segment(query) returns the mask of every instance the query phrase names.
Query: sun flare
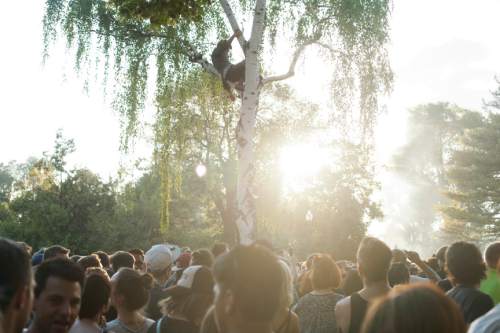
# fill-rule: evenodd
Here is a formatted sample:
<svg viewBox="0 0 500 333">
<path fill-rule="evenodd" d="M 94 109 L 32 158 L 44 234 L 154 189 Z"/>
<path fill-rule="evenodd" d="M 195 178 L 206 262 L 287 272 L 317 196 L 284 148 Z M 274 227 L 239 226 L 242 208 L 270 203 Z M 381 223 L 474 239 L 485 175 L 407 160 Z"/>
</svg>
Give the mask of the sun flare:
<svg viewBox="0 0 500 333">
<path fill-rule="evenodd" d="M 280 150 L 280 166 L 283 183 L 288 191 L 299 192 L 304 190 L 310 184 L 314 176 L 328 163 L 328 154 L 326 150 L 312 143 L 310 144 L 298 144 L 286 146 Z"/>
</svg>

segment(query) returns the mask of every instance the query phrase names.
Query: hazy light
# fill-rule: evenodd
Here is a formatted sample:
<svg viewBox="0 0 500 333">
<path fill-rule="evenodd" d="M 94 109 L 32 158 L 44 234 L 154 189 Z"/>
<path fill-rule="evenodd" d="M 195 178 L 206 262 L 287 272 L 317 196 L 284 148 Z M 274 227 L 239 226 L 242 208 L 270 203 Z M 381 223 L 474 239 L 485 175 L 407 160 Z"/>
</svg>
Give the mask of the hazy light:
<svg viewBox="0 0 500 333">
<path fill-rule="evenodd" d="M 314 217 L 313 213 L 309 210 L 308 210 L 305 216 L 305 218 L 307 222 L 311 222 L 312 221 Z"/>
<path fill-rule="evenodd" d="M 203 164 L 199 164 L 196 168 L 195 173 L 196 171 L 197 176 L 200 177 L 200 178 L 205 176 L 207 171 L 207 169 Z"/>
<path fill-rule="evenodd" d="M 287 189 L 295 192 L 299 192 L 304 190 L 312 180 L 313 177 L 327 164 L 329 156 L 326 150 L 319 147 L 315 144 L 298 144 L 284 147 L 281 151 L 280 156 L 280 166 L 283 182 Z"/>
</svg>

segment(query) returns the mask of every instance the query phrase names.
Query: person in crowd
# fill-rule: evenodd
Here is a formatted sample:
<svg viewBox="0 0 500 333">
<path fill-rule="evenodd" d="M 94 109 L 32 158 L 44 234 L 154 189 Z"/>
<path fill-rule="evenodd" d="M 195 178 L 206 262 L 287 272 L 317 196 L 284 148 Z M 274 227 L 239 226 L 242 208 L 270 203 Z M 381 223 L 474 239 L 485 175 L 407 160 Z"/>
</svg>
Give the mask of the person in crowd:
<svg viewBox="0 0 500 333">
<path fill-rule="evenodd" d="M 362 333 L 465 333 L 466 327 L 460 311 L 455 303 L 450 299 L 437 287 L 431 284 L 412 285 L 399 286 L 391 291 L 388 295 L 375 302 L 368 312 L 365 319 L 362 329 Z"/>
<path fill-rule="evenodd" d="M 134 256 L 135 261 L 134 265 L 134 269 L 135 269 L 142 273 L 146 272 L 146 266 L 144 262 L 144 252 L 143 250 L 138 248 L 135 248 L 128 251 L 130 253 Z"/>
<path fill-rule="evenodd" d="M 309 256 L 303 265 L 303 267 L 302 271 L 298 277 L 297 282 L 297 284 L 298 296 L 301 297 L 309 293 L 313 290 L 311 281 L 310 276 L 314 259 L 319 255 L 318 253 L 314 253 Z"/>
<path fill-rule="evenodd" d="M 28 329 L 27 333 L 64 333 L 69 332 L 77 317 L 80 309 L 81 296 L 84 280 L 84 273 L 80 266 L 66 258 L 53 258 L 53 259 L 45 261 L 37 268 L 35 275 L 35 287 L 34 292 L 35 296 L 33 321 Z"/>
<path fill-rule="evenodd" d="M 172 262 L 172 254 L 168 247 L 164 245 L 155 245 L 146 252 L 144 259 L 147 270 L 154 278 L 154 285 L 150 292 L 150 297 L 145 312 L 148 318 L 155 320 L 159 319 L 162 315 L 159 304 L 160 301 L 166 297 L 164 290 L 165 285 L 171 274 Z"/>
<path fill-rule="evenodd" d="M 291 308 L 294 298 L 293 276 L 287 263 L 280 259 L 279 262 L 284 283 L 282 284 L 280 302 L 280 306 L 273 321 L 273 332 L 278 333 L 299 333 L 299 324 L 298 317 Z"/>
<path fill-rule="evenodd" d="M 153 285 L 154 279 L 149 273 L 141 274 L 132 268 L 124 267 L 117 272 L 113 276 L 111 280 L 112 288 L 111 297 L 111 301 L 117 312 L 117 318 L 111 321 L 106 324 L 106 329 L 115 333 L 146 333 L 150 327 L 154 324 L 154 321 L 142 315 L 140 310 L 148 303 L 149 297 L 149 293 Z"/>
<path fill-rule="evenodd" d="M 219 242 L 218 242 L 214 244 L 211 249 L 211 252 L 214 258 L 215 259 L 221 255 L 226 253 L 229 251 L 229 247 L 227 243 Z"/>
<path fill-rule="evenodd" d="M 496 333 L 500 332 L 500 304 L 497 304 L 495 307 L 483 316 L 473 321 L 469 328 L 468 333 Z"/>
<path fill-rule="evenodd" d="M 313 290 L 309 293 L 300 298 L 294 309 L 299 318 L 300 328 L 300 332 L 305 333 L 311 333 L 316 332 L 321 333 L 332 332 L 336 332 L 337 326 L 335 315 L 335 307 L 337 302 L 344 297 L 334 292 L 335 289 L 339 287 L 341 280 L 341 271 L 329 255 L 322 254 L 314 258 L 310 277 Z"/>
<path fill-rule="evenodd" d="M 174 265 L 171 270 L 171 274 L 169 278 L 165 284 L 165 288 L 167 288 L 176 285 L 177 281 L 181 278 L 183 271 L 190 265 L 192 256 L 190 252 L 184 252 L 174 261 Z"/>
<path fill-rule="evenodd" d="M 82 258 L 84 257 L 80 255 L 71 255 L 69 259 L 73 262 L 78 263 L 78 261 Z"/>
<path fill-rule="evenodd" d="M 30 257 L 32 254 L 32 250 L 33 250 L 31 246 L 28 244 L 24 242 L 20 241 L 16 242 L 19 246 L 27 252 Z"/>
<path fill-rule="evenodd" d="M 193 266 L 197 265 L 201 265 L 206 267 L 208 268 L 212 268 L 214 260 L 212 253 L 209 250 L 205 249 L 201 249 L 197 250 L 192 253 L 191 264 Z"/>
<path fill-rule="evenodd" d="M 440 269 L 437 258 L 434 255 L 427 259 L 426 263 L 433 271 L 437 273 L 440 279 L 442 279 L 442 277 L 440 273 Z"/>
<path fill-rule="evenodd" d="M 392 263 L 401 263 L 406 264 L 410 273 L 410 278 L 409 283 L 419 283 L 432 281 L 436 283 L 441 279 L 438 274 L 431 269 L 420 257 L 417 252 L 413 251 L 405 251 L 397 249 L 392 250 L 393 256 Z M 421 277 L 415 274 L 411 274 L 410 268 L 411 268 L 408 262 L 409 261 L 414 264 L 424 273 L 426 277 Z"/>
<path fill-rule="evenodd" d="M 110 266 L 110 259 L 109 255 L 105 252 L 100 250 L 93 253 L 99 257 L 99 259 L 103 268 L 107 273 L 110 278 L 113 274 L 112 270 Z"/>
<path fill-rule="evenodd" d="M 406 265 L 403 263 L 397 262 L 399 263 L 392 263 L 390 268 L 388 272 L 388 277 L 389 285 L 392 287 L 402 284 L 409 284 L 410 282 L 410 273 Z"/>
<path fill-rule="evenodd" d="M 249 246 L 238 245 L 226 254 L 222 255 L 217 259 L 213 269 L 215 284 L 214 316 L 219 333 L 241 333 L 248 332 L 271 333 L 273 321 L 280 306 L 281 294 L 283 280 L 280 265 L 274 254 L 261 246 L 253 244 Z"/>
<path fill-rule="evenodd" d="M 450 279 L 448 278 L 446 270 L 446 252 L 448 248 L 448 246 L 444 246 L 440 248 L 436 254 L 436 257 L 438 262 L 439 268 L 439 272 L 438 272 L 441 278 L 437 285 L 440 288 L 445 292 L 447 292 L 453 288 L 453 286 Z"/>
<path fill-rule="evenodd" d="M 89 268 L 102 268 L 102 266 L 98 256 L 95 254 L 90 254 L 92 255 L 85 256 L 79 259 L 77 262 L 82 268 L 85 272 Z"/>
<path fill-rule="evenodd" d="M 4 238 L 0 238 L 0 331 L 4 333 L 21 333 L 28 320 L 33 304 L 32 275 L 30 259 L 30 255 L 20 246 L 14 242 Z"/>
<path fill-rule="evenodd" d="M 363 282 L 363 289 L 359 292 L 353 293 L 352 295 L 341 300 L 336 304 L 335 314 L 337 325 L 342 333 L 356 333 L 360 332 L 362 323 L 369 304 L 377 298 L 386 295 L 390 290 L 387 276 L 392 257 L 392 253 L 390 249 L 384 242 L 372 237 L 365 237 L 361 242 L 358 248 L 357 257 L 358 272 Z"/>
<path fill-rule="evenodd" d="M 495 304 L 500 303 L 500 276 L 497 270 L 500 269 L 500 242 L 494 242 L 487 247 L 485 253 L 484 258 L 487 265 L 486 279 L 482 280 L 480 286 L 480 291 L 481 291 L 489 295 L 493 300 Z"/>
<path fill-rule="evenodd" d="M 110 268 L 110 258 L 108 254 L 105 252 L 100 250 L 93 253 L 99 257 L 99 259 L 100 261 L 103 268 L 103 269 L 108 270 L 106 269 Z"/>
<path fill-rule="evenodd" d="M 342 282 L 340 289 L 340 293 L 345 296 L 350 296 L 354 293 L 360 291 L 363 287 L 363 283 L 361 278 L 357 270 L 358 269 L 354 270 L 348 269 Z"/>
<path fill-rule="evenodd" d="M 169 287 L 166 291 L 167 298 L 161 303 L 163 315 L 149 330 L 149 333 L 153 333 L 157 332 L 164 333 L 198 333 L 203 319 L 209 308 L 213 302 L 213 291 L 214 283 L 212 274 L 210 269 L 204 266 L 198 265 L 188 267 L 184 271 L 176 286 Z"/>
<path fill-rule="evenodd" d="M 482 292 L 478 289 L 480 282 L 485 276 L 486 267 L 484 263 L 479 249 L 473 244 L 465 242 L 454 242 L 448 249 L 446 253 L 446 264 L 449 276 L 454 287 L 446 293 L 450 297 L 458 304 L 463 314 L 466 323 L 469 324 L 476 319 L 489 311 L 494 305 L 490 296 Z"/>
<path fill-rule="evenodd" d="M 45 261 L 54 258 L 62 258 L 69 259 L 70 250 L 60 245 L 54 245 L 45 249 L 43 257 L 43 261 Z"/>
<path fill-rule="evenodd" d="M 448 248 L 448 246 L 441 246 L 436 253 L 436 257 L 439 269 L 437 272 L 440 276 L 442 280 L 443 279 L 447 278 L 446 265 L 446 252 Z"/>
<path fill-rule="evenodd" d="M 133 270 L 135 263 L 135 259 L 131 253 L 124 251 L 117 251 L 111 256 L 110 260 L 111 266 L 113 273 L 116 273 L 119 269 L 123 267 L 128 268 L 132 268 Z"/>
<path fill-rule="evenodd" d="M 81 305 L 79 313 L 79 317 L 71 329 L 69 333 L 101 333 L 105 324 L 104 316 L 108 309 L 111 290 L 111 285 L 107 274 L 103 269 L 94 268 L 91 273 L 89 273 L 86 279 L 82 295 Z"/>
<path fill-rule="evenodd" d="M 45 248 L 40 248 L 39 250 L 32 255 L 32 266 L 36 267 L 36 266 L 40 265 L 43 261 Z"/>
</svg>

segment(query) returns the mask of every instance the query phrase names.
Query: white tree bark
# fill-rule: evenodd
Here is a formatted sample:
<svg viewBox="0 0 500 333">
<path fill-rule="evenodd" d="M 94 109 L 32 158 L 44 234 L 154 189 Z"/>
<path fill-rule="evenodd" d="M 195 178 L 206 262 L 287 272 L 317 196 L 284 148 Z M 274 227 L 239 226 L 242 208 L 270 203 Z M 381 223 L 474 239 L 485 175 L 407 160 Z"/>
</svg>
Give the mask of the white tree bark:
<svg viewBox="0 0 500 333">
<path fill-rule="evenodd" d="M 221 5 L 230 24 L 233 31 L 233 32 L 238 31 L 242 31 L 241 30 L 235 16 L 233 11 L 228 1 L 229 0 L 218 0 Z M 244 53 L 246 53 L 246 42 L 243 35 L 238 36 L 238 41 Z"/>
<path fill-rule="evenodd" d="M 265 26 L 266 0 L 256 0 L 251 36 L 246 54 L 245 90 L 244 90 L 240 112 L 240 119 L 237 128 L 238 168 L 237 201 L 238 216 L 236 222 L 239 234 L 239 242 L 242 244 L 249 244 L 253 242 L 255 238 L 256 226 L 256 213 L 252 188 L 255 173 L 254 156 L 254 140 L 256 117 L 259 100 L 259 95 L 261 86 L 260 77 L 260 57 L 263 35 Z"/>
</svg>

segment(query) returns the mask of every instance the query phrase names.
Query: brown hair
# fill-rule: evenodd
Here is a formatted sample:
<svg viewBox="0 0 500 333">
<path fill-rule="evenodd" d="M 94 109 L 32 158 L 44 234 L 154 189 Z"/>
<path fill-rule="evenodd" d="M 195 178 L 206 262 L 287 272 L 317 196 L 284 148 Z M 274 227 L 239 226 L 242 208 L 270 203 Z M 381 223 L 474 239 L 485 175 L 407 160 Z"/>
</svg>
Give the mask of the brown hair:
<svg viewBox="0 0 500 333">
<path fill-rule="evenodd" d="M 482 279 L 486 277 L 485 273 L 486 269 L 482 256 L 478 248 L 474 244 L 461 241 L 452 244 L 448 249 L 446 253 L 446 269 L 449 274 L 450 280 L 455 284 L 460 284 L 469 286 L 473 286 L 479 283 Z"/>
<path fill-rule="evenodd" d="M 105 274 L 97 272 L 92 272 L 87 276 L 82 294 L 80 311 L 79 312 L 80 319 L 87 318 L 93 319 L 102 307 L 107 305 L 109 301 L 111 290 L 111 286 L 109 280 Z"/>
<path fill-rule="evenodd" d="M 341 280 L 341 274 L 340 270 L 336 264 L 330 256 L 326 254 L 323 254 L 316 257 L 313 262 L 311 278 L 312 286 L 315 290 L 324 289 L 333 289 L 337 288 L 340 284 Z"/>
<path fill-rule="evenodd" d="M 419 284 L 415 285 L 399 286 L 394 289 L 386 296 L 375 303 L 370 308 L 366 316 L 361 332 L 366 333 L 445 333 L 465 333 L 466 328 L 462 314 L 457 305 L 436 286 L 428 284 Z"/>
<path fill-rule="evenodd" d="M 500 263 L 500 242 L 495 242 L 487 246 L 485 253 L 485 259 L 487 264 L 489 268 L 496 269 L 497 269 L 497 267 Z"/>
<path fill-rule="evenodd" d="M 210 268 L 212 267 L 214 262 L 214 258 L 212 254 L 209 250 L 205 249 L 198 249 L 192 253 L 192 265 L 201 265 Z"/>
<path fill-rule="evenodd" d="M 154 279 L 149 273 L 141 274 L 130 268 L 121 268 L 115 275 L 112 280 L 115 284 L 115 292 L 118 294 L 123 296 L 125 300 L 124 306 L 130 311 L 135 311 L 140 309 L 147 304 L 149 297 L 149 291 L 153 286 Z"/>
<path fill-rule="evenodd" d="M 64 255 L 69 255 L 70 251 L 70 250 L 60 245 L 54 245 L 49 247 L 44 251 L 44 255 L 43 259 L 44 261 L 47 260 L 54 258 L 61 254 Z"/>
<path fill-rule="evenodd" d="M 280 302 L 281 288 L 283 279 L 278 261 L 275 255 L 263 247 L 258 245 L 252 245 L 248 246 L 238 245 L 229 252 L 218 257 L 213 269 L 215 279 L 218 285 L 224 290 L 231 290 L 234 295 L 234 303 L 241 315 L 248 321 L 271 322 L 279 308 Z"/>
<path fill-rule="evenodd" d="M 85 272 L 88 268 L 92 268 L 96 267 L 98 268 L 102 267 L 100 260 L 97 254 L 90 254 L 92 255 L 85 256 L 79 259 L 77 262 L 82 268 Z"/>
<path fill-rule="evenodd" d="M 372 237 L 365 237 L 361 242 L 358 248 L 357 255 L 358 268 L 361 270 L 360 275 L 370 281 L 375 282 L 387 279 L 387 275 L 390 265 L 392 257 L 392 252 L 388 246 L 384 242 Z"/>
</svg>

